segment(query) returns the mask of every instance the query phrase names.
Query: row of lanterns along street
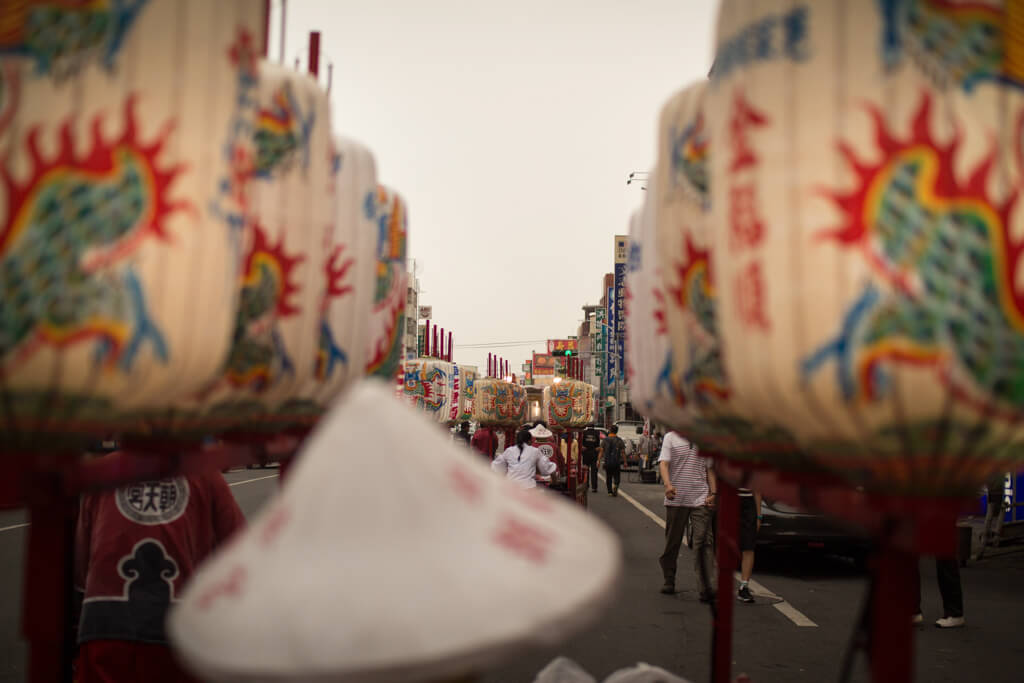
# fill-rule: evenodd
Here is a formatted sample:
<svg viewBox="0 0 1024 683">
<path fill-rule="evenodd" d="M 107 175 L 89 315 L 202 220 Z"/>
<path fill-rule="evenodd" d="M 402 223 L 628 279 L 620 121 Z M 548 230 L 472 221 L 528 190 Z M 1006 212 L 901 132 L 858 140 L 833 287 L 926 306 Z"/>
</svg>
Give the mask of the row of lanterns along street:
<svg viewBox="0 0 1024 683">
<path fill-rule="evenodd" d="M 0 394 L 0 454 L 5 466 L 0 505 L 29 507 L 33 514 L 23 616 L 33 682 L 58 680 L 67 660 L 56 656 L 67 633 L 63 607 L 69 594 L 60 569 L 70 563 L 68 529 L 80 490 L 189 472 L 213 471 L 255 460 L 262 449 L 277 446 L 289 454 L 337 396 L 363 376 L 394 377 L 399 367 L 406 291 L 407 208 L 397 191 L 379 183 L 373 152 L 333 130 L 328 95 L 318 81 L 318 34 L 311 36 L 310 75 L 267 62 L 265 55 L 269 3 L 262 0 L 152 0 L 97 9 L 110 29 L 56 51 L 5 50 L 0 66 L 0 171 L 5 201 L 0 207 Z M 129 450 L 154 455 L 126 470 L 81 460 L 82 446 L 113 434 Z M 3 8 L 5 25 L 28 37 L 33 20 L 75 21 L 75 9 L 42 15 L 29 4 Z"/>
<path fill-rule="evenodd" d="M 1020 151 L 1024 142 L 1024 75 L 1016 58 L 1022 47 L 1014 29 L 1024 18 L 1017 3 L 988 3 L 968 20 L 955 7 L 925 3 L 764 2 L 722 1 L 715 62 L 707 80 L 683 88 L 664 105 L 659 122 L 658 154 L 642 210 L 630 225 L 635 247 L 629 277 L 629 360 L 634 407 L 685 434 L 718 460 L 718 471 L 731 486 L 760 486 L 765 494 L 865 525 L 879 544 L 870 616 L 874 680 L 910 680 L 910 575 L 917 553 L 953 554 L 955 521 L 990 476 L 1024 465 L 1024 384 L 1024 299 L 1020 258 L 1024 231 L 1018 202 L 1024 177 Z M 727 533 L 736 511 L 724 502 L 719 521 Z M 724 680 L 729 658 L 718 652 L 716 680 Z M 728 620 L 731 606 L 721 603 L 719 617 Z"/>
</svg>

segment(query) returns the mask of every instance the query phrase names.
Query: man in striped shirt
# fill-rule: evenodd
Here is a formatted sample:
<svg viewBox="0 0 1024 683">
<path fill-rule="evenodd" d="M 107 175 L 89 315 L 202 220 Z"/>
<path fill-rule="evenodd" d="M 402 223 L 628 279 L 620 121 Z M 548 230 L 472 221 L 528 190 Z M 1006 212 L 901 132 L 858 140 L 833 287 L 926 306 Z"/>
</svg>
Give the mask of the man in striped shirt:
<svg viewBox="0 0 1024 683">
<path fill-rule="evenodd" d="M 671 431 L 664 438 L 659 459 L 659 467 L 665 490 L 666 522 L 666 538 L 665 549 L 659 560 L 664 576 L 664 583 L 661 593 L 674 594 L 678 555 L 688 520 L 692 526 L 694 565 L 701 602 L 710 602 L 715 597 L 711 582 L 714 575 L 713 532 L 712 513 L 717 485 L 711 459 L 700 456 L 697 448 L 676 431 Z"/>
</svg>

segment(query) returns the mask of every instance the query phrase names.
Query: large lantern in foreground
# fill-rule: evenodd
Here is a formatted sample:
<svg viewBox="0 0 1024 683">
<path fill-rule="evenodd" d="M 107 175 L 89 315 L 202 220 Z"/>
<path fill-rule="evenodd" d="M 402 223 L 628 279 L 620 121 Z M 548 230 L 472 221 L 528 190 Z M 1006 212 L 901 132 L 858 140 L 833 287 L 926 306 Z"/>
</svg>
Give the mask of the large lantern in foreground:
<svg viewBox="0 0 1024 683">
<path fill-rule="evenodd" d="M 918 2 L 864 3 L 724 0 L 721 10 L 716 59 L 708 87 L 706 110 L 713 148 L 710 173 L 715 281 L 725 364 L 734 398 L 757 423 L 791 432 L 814 460 L 870 489 L 918 493 L 971 493 L 992 472 L 1021 466 L 1021 422 L 1024 417 L 1024 276 L 1021 271 L 1020 153 L 1023 73 L 1014 57 L 1022 47 L 1009 30 L 1002 3 L 973 3 L 970 14 L 953 4 Z"/>
<path fill-rule="evenodd" d="M 143 431 L 179 400 L 200 390 L 217 374 L 229 350 L 237 298 L 238 242 L 245 228 L 244 201 L 249 183 L 245 170 L 251 155 L 257 54 L 263 39 L 263 3 L 256 0 L 153 0 L 133 3 L 107 3 L 89 10 L 89 20 L 76 23 L 86 10 L 63 8 L 66 23 L 51 27 L 30 25 L 42 15 L 34 3 L 5 3 L 3 57 L 0 61 L 0 314 L 0 426 L 5 445 L 30 442 L 41 431 L 52 448 L 54 438 L 112 431 Z M 101 22 L 108 30 L 91 31 L 92 22 Z M 45 33 L 46 46 L 34 41 Z"/>
</svg>

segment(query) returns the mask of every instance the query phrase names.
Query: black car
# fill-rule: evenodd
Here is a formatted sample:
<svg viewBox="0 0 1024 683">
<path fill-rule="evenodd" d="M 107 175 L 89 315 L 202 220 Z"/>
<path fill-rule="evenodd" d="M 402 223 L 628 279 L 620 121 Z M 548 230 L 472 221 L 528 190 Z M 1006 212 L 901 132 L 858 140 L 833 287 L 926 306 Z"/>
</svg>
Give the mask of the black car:
<svg viewBox="0 0 1024 683">
<path fill-rule="evenodd" d="M 869 547 L 868 538 L 858 532 L 856 528 L 817 513 L 806 512 L 780 502 L 764 499 L 760 510 L 763 517 L 757 537 L 757 548 L 812 549 L 851 557 L 860 563 L 866 555 Z"/>
</svg>

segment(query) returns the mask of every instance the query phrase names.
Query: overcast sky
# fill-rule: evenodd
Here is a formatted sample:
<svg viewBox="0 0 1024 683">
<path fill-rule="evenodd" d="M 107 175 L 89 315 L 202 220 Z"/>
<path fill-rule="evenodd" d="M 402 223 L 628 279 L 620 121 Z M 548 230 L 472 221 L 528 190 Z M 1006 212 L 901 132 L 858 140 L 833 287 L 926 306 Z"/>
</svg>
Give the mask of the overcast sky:
<svg viewBox="0 0 1024 683">
<path fill-rule="evenodd" d="M 321 30 L 324 83 L 327 61 L 334 64 L 332 99 L 334 131 L 361 141 L 374 151 L 380 180 L 405 196 L 410 214 L 409 266 L 415 258 L 423 292 L 420 303 L 432 305 L 436 323 L 454 332 L 456 361 L 485 367 L 488 349 L 458 345 L 563 338 L 576 332 L 584 303 L 598 303 L 603 273 L 612 271 L 613 235 L 627 233 L 629 215 L 642 202 L 642 189 L 624 184 L 630 171 L 648 169 L 654 164 L 657 116 L 662 103 L 675 91 L 706 74 L 710 66 L 717 0 L 361 0 L 288 0 L 285 52 L 289 65 L 299 56 L 305 69 L 308 31 Z M 532 350 L 544 351 L 542 342 L 494 350 L 507 358 L 516 372 Z M 270 57 L 278 58 L 280 0 L 273 1 Z"/>
</svg>

